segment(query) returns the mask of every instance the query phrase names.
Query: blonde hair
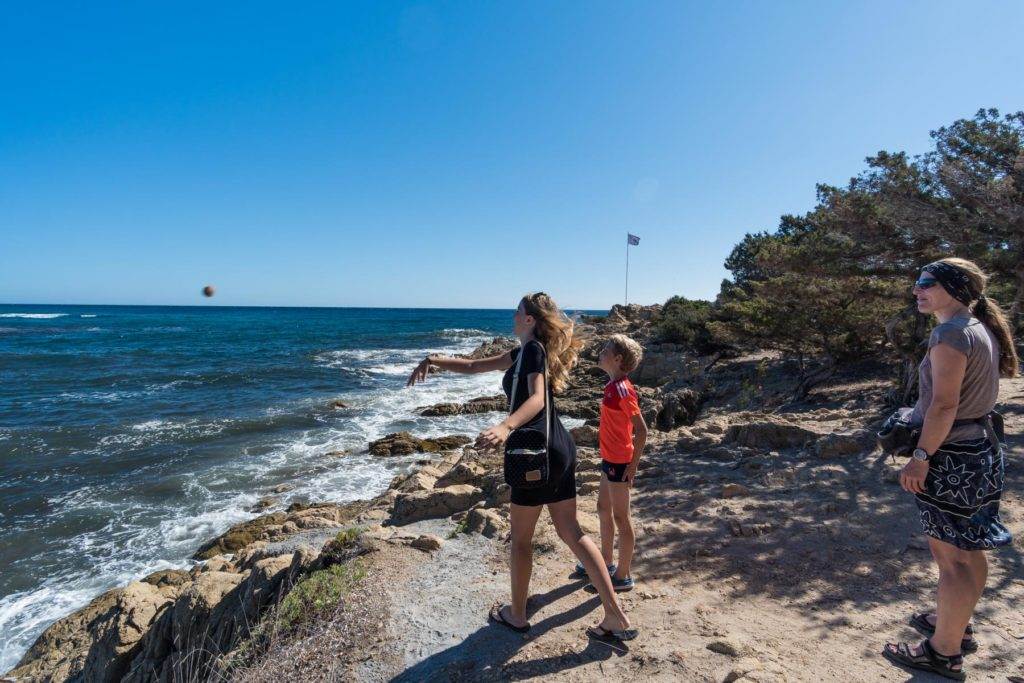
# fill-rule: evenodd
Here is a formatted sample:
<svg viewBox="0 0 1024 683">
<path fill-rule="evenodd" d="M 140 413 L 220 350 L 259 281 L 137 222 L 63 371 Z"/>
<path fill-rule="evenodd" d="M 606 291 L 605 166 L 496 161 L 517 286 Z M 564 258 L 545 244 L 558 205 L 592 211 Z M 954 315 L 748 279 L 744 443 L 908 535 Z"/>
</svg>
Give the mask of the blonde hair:
<svg viewBox="0 0 1024 683">
<path fill-rule="evenodd" d="M 639 364 L 643 357 L 643 350 L 639 343 L 624 334 L 614 334 L 609 337 L 607 342 L 612 348 L 614 353 L 622 356 L 622 370 L 627 373 L 632 372 Z"/>
<path fill-rule="evenodd" d="M 999 364 L 1000 374 L 1004 377 L 1013 377 L 1018 374 L 1019 362 L 1010 325 L 999 304 L 985 294 L 988 278 L 978 265 L 971 261 L 955 257 L 940 259 L 940 262 L 954 267 L 964 272 L 970 281 L 970 294 L 974 303 L 970 307 L 971 313 L 989 329 L 999 342 L 1000 348 L 1000 360 Z"/>
<path fill-rule="evenodd" d="M 579 352 L 583 345 L 582 340 L 573 334 L 574 324 L 561 310 L 550 296 L 543 292 L 538 292 L 525 295 L 521 300 L 525 312 L 535 318 L 534 337 L 543 344 L 547 355 L 548 376 L 553 392 L 562 392 L 568 384 L 568 374 L 577 361 Z"/>
</svg>

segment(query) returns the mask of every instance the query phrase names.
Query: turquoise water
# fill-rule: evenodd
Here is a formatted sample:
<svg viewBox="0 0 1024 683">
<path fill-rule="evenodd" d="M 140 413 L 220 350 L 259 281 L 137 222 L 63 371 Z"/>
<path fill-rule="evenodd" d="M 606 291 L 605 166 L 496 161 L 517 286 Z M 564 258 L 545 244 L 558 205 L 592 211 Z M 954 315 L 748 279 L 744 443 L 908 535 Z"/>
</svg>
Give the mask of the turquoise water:
<svg viewBox="0 0 1024 683">
<path fill-rule="evenodd" d="M 410 390 L 403 387 L 408 373 L 427 352 L 466 352 L 486 339 L 510 334 L 512 310 L 234 308 L 201 307 L 0 306 L 0 673 L 10 668 L 45 627 L 102 592 L 161 568 L 188 567 L 188 557 L 204 541 L 254 514 L 248 508 L 280 483 L 294 486 L 281 500 L 350 500 L 374 495 L 416 458 L 380 459 L 361 453 L 368 441 L 404 428 L 421 435 L 474 434 L 498 418 L 494 415 L 423 418 L 414 415 L 417 406 L 499 393 L 499 375 L 443 375 Z M 325 455 L 344 448 L 356 453 L 342 458 Z M 330 403 L 342 398 L 352 408 L 339 410 Z"/>
</svg>

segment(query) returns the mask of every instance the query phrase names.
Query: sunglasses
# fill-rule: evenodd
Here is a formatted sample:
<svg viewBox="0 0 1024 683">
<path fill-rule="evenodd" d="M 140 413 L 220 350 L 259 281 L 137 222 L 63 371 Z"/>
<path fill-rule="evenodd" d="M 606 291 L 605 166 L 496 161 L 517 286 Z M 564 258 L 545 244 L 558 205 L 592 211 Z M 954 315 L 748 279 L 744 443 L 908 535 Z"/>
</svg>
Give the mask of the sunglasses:
<svg viewBox="0 0 1024 683">
<path fill-rule="evenodd" d="M 920 279 L 915 282 L 914 287 L 920 289 L 928 289 L 938 284 L 938 280 L 934 279 Z"/>
</svg>

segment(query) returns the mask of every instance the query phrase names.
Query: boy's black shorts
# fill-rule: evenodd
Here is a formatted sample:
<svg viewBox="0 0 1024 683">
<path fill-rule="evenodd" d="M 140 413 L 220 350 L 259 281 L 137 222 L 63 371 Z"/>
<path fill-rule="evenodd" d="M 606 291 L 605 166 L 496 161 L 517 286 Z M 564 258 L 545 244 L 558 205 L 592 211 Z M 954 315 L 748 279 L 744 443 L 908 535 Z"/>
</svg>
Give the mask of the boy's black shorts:
<svg viewBox="0 0 1024 683">
<path fill-rule="evenodd" d="M 602 472 L 604 472 L 610 482 L 622 483 L 628 467 L 629 463 L 613 463 L 606 460 L 602 459 L 601 468 Z"/>
</svg>

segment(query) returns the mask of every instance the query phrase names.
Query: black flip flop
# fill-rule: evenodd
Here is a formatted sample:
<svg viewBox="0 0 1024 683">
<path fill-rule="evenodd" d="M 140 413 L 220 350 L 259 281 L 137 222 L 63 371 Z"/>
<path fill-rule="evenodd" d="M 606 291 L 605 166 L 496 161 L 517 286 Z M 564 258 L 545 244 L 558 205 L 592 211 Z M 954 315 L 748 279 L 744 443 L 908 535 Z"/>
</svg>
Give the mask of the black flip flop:
<svg viewBox="0 0 1024 683">
<path fill-rule="evenodd" d="M 511 623 L 504 618 L 501 613 L 503 606 L 499 606 L 492 608 L 489 614 L 489 620 L 490 620 L 511 630 L 518 633 L 523 634 L 527 633 L 531 627 L 529 623 L 523 626 L 517 626 Z"/>
<path fill-rule="evenodd" d="M 599 626 L 588 627 L 586 632 L 589 637 L 609 644 L 617 645 L 636 639 L 640 633 L 637 629 L 609 630 Z"/>
<path fill-rule="evenodd" d="M 930 638 L 935 634 L 935 627 L 927 619 L 927 613 L 916 613 L 911 616 L 910 625 L 923 635 Z M 961 651 L 965 654 L 972 653 L 978 650 L 979 646 L 977 640 L 973 637 L 969 638 L 965 637 L 961 642 Z M 964 634 L 974 635 L 972 624 L 968 624 Z"/>
<path fill-rule="evenodd" d="M 923 654 L 917 655 L 912 654 L 910 645 L 905 642 L 889 643 L 883 648 L 882 655 L 893 663 L 910 668 L 930 672 L 949 679 L 961 681 L 966 680 L 966 673 L 963 669 L 963 658 L 962 654 L 946 656 L 936 652 L 930 644 L 930 640 L 926 639 L 921 644 Z M 960 666 L 959 670 L 953 669 L 954 666 Z M 890 644 L 896 647 L 890 649 Z"/>
</svg>

